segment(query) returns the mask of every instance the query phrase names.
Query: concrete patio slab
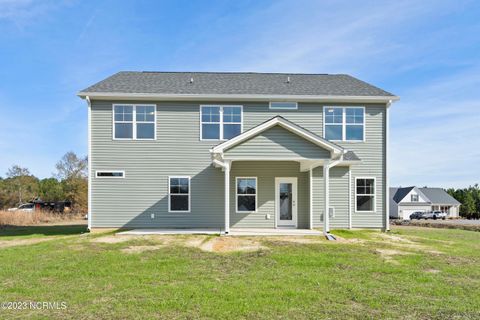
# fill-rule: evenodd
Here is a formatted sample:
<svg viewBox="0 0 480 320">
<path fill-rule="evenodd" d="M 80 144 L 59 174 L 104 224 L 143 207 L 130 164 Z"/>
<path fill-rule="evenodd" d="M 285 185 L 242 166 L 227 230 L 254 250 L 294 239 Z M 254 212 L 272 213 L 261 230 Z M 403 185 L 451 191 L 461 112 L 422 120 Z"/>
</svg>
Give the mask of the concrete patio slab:
<svg viewBox="0 0 480 320">
<path fill-rule="evenodd" d="M 301 229 L 296 229 L 280 228 L 276 229 L 256 228 L 232 228 L 227 236 L 323 236 L 322 232 L 317 230 Z M 223 229 L 205 229 L 135 229 L 127 231 L 118 232 L 117 235 L 224 235 Z"/>
</svg>

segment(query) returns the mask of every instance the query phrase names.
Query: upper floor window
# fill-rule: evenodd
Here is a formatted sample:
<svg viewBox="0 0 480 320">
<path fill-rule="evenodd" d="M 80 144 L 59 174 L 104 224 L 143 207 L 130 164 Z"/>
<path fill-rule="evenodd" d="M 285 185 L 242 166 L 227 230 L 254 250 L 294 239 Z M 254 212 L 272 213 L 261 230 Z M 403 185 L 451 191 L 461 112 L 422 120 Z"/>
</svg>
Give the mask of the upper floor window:
<svg viewBox="0 0 480 320">
<path fill-rule="evenodd" d="M 412 194 L 411 197 L 411 202 L 418 202 L 419 200 L 419 198 L 418 194 Z"/>
<path fill-rule="evenodd" d="M 327 140 L 340 141 L 364 141 L 365 122 L 364 115 L 365 111 L 364 107 L 324 107 L 324 136 Z"/>
<path fill-rule="evenodd" d="M 130 105 L 127 104 L 123 105 L 113 105 L 114 113 L 114 118 L 113 135 L 114 139 L 127 139 L 150 140 L 155 139 L 155 123 L 156 105 Z"/>
<path fill-rule="evenodd" d="M 240 134 L 242 130 L 242 106 L 228 106 L 212 105 L 210 106 L 201 106 L 201 121 L 200 132 L 201 140 L 228 140 Z"/>
<path fill-rule="evenodd" d="M 269 109 L 274 110 L 296 110 L 298 109 L 298 105 L 297 102 L 270 102 Z"/>
</svg>

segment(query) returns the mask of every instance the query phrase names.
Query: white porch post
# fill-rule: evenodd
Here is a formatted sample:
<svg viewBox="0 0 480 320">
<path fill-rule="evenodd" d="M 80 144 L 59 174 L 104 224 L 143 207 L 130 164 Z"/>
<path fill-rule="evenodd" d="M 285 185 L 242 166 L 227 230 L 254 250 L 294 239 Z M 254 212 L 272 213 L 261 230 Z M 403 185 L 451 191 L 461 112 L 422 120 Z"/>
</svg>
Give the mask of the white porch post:
<svg viewBox="0 0 480 320">
<path fill-rule="evenodd" d="M 224 198 L 225 204 L 225 227 L 224 225 L 225 234 L 228 234 L 230 230 L 230 176 L 231 162 L 229 162 L 225 161 L 224 171 L 225 183 L 225 200 Z"/>
<path fill-rule="evenodd" d="M 326 161 L 323 167 L 324 183 L 324 213 L 323 230 L 324 234 L 330 232 L 329 219 L 329 169 L 330 163 Z"/>
</svg>

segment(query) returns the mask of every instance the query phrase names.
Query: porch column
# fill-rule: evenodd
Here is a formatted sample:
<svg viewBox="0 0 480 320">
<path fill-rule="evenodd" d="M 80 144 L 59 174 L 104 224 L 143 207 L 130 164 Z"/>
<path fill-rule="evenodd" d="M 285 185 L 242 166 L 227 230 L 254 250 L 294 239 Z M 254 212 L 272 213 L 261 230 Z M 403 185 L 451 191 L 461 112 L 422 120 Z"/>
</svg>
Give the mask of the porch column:
<svg viewBox="0 0 480 320">
<path fill-rule="evenodd" d="M 225 161 L 224 166 L 225 190 L 225 200 L 224 198 L 225 204 L 225 227 L 224 225 L 225 234 L 228 234 L 230 230 L 230 176 L 231 162 L 227 161 Z"/>
<path fill-rule="evenodd" d="M 324 212 L 323 231 L 324 233 L 328 233 L 330 232 L 329 221 L 329 174 L 330 164 L 329 162 L 325 162 L 323 167 L 324 183 Z"/>
</svg>

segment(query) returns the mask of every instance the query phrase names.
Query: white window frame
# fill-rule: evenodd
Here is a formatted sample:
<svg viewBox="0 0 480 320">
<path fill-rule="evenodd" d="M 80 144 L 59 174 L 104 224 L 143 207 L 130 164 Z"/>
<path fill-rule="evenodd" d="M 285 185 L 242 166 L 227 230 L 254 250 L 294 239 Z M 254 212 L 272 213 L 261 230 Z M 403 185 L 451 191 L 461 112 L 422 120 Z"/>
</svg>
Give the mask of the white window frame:
<svg viewBox="0 0 480 320">
<path fill-rule="evenodd" d="M 202 141 L 225 141 L 229 139 L 223 139 L 223 124 L 224 126 L 223 117 L 223 108 L 226 107 L 240 107 L 241 115 L 241 121 L 240 123 L 236 122 L 229 122 L 226 124 L 240 124 L 240 134 L 244 133 L 243 132 L 243 105 L 215 105 L 211 104 L 213 105 L 200 105 L 200 110 L 199 115 L 200 125 L 199 132 L 200 130 L 199 140 Z M 220 109 L 220 118 L 218 123 L 220 127 L 219 131 L 220 129 L 219 139 L 203 139 L 202 136 L 203 132 L 202 131 L 203 124 L 202 117 L 202 109 L 205 107 L 219 107 Z M 205 124 L 217 124 L 217 122 L 205 122 Z"/>
<path fill-rule="evenodd" d="M 278 110 L 287 111 L 294 110 L 298 110 L 298 102 L 284 101 L 270 101 L 269 104 L 269 109 L 272 110 Z M 290 103 L 296 105 L 292 108 L 286 107 L 288 108 L 282 107 L 276 107 L 273 105 L 279 103 Z"/>
<path fill-rule="evenodd" d="M 149 141 L 153 141 L 157 140 L 157 104 L 131 104 L 127 103 L 123 104 L 118 103 L 112 105 L 112 131 L 113 137 L 112 135 L 113 140 L 125 140 L 129 141 L 132 140 Z M 137 123 L 152 123 L 151 122 L 139 121 L 137 122 L 136 117 L 136 106 L 141 106 L 154 107 L 154 122 L 153 120 L 154 128 L 154 138 L 137 138 Z M 132 121 L 124 122 L 119 120 L 118 123 L 132 123 L 132 138 L 115 138 L 115 123 L 118 121 L 115 121 L 115 106 L 129 106 L 133 107 Z"/>
<path fill-rule="evenodd" d="M 241 213 L 239 214 L 246 213 L 257 213 L 258 211 L 258 181 L 257 177 L 236 177 L 235 180 L 235 209 L 236 213 Z M 252 196 L 253 198 L 253 195 L 245 194 L 238 194 L 238 180 L 240 179 L 254 179 L 256 188 L 255 187 L 256 192 L 254 196 L 255 196 L 255 210 L 253 211 L 239 211 L 238 208 L 238 196 Z"/>
<path fill-rule="evenodd" d="M 168 176 L 168 212 L 171 213 L 190 213 L 191 211 L 191 177 L 189 176 L 182 176 L 176 175 L 174 176 Z M 188 197 L 188 210 L 171 210 L 171 195 L 187 195 L 183 193 L 182 194 L 178 193 L 171 194 L 170 183 L 170 182 L 172 178 L 188 178 L 188 190 L 189 188 Z"/>
<path fill-rule="evenodd" d="M 411 194 L 411 202 L 419 202 L 419 195 L 417 194 Z M 416 197 L 416 200 L 413 200 L 414 196 Z"/>
<path fill-rule="evenodd" d="M 342 125 L 342 140 L 328 140 L 335 142 L 344 142 L 351 143 L 366 142 L 366 117 L 365 106 L 323 106 L 323 136 L 326 140 L 326 126 L 331 125 Z M 360 125 L 359 123 L 353 124 L 346 124 L 346 108 L 359 109 L 363 109 L 363 124 L 362 122 L 363 130 L 363 140 L 346 140 L 346 129 L 348 125 Z M 326 110 L 330 108 L 338 108 L 342 109 L 342 123 L 332 124 L 326 124 Z"/>
<path fill-rule="evenodd" d="M 354 186 L 355 190 L 355 201 L 354 199 L 355 205 L 355 212 L 358 213 L 376 213 L 376 209 L 377 191 L 376 177 L 366 176 L 364 177 L 355 177 L 355 182 Z M 358 210 L 357 207 L 357 196 L 372 196 L 372 194 L 357 194 L 357 180 L 361 180 L 362 179 L 372 179 L 373 181 L 374 190 L 373 197 L 373 210 L 366 211 L 364 210 Z"/>
<path fill-rule="evenodd" d="M 125 171 L 123 170 L 105 170 L 101 169 L 103 170 L 96 170 L 95 173 L 95 178 L 102 179 L 124 179 L 125 177 Z M 122 175 L 121 177 L 115 176 L 110 176 L 112 177 L 106 176 L 98 176 L 98 173 L 106 173 L 108 172 L 117 173 L 121 173 Z"/>
</svg>

